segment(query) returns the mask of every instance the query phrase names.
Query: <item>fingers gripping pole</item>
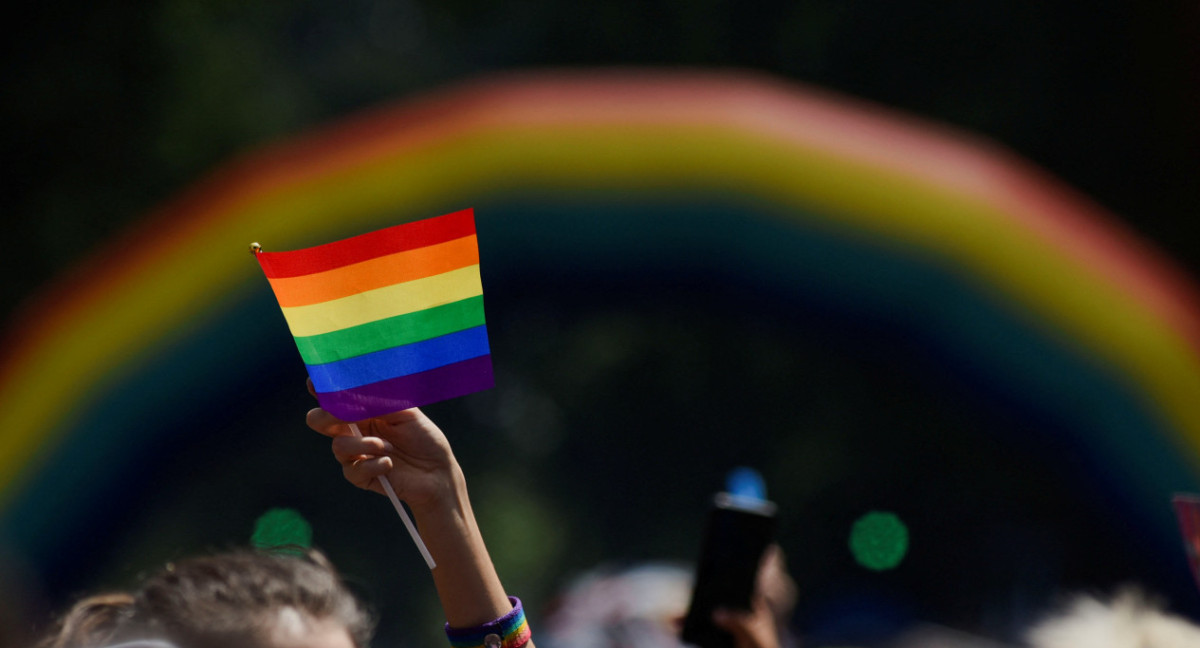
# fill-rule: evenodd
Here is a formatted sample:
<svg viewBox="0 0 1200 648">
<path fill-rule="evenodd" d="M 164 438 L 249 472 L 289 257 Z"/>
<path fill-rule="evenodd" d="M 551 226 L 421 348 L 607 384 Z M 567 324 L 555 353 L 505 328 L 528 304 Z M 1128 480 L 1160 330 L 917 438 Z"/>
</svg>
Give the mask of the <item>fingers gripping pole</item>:
<svg viewBox="0 0 1200 648">
<path fill-rule="evenodd" d="M 435 568 L 436 564 L 419 534 L 415 526 L 387 478 L 383 475 L 379 475 L 378 478 L 391 503 L 399 515 L 427 565 L 431 570 Z M 355 423 L 350 423 L 349 427 L 354 435 L 359 438 L 363 436 Z"/>
</svg>

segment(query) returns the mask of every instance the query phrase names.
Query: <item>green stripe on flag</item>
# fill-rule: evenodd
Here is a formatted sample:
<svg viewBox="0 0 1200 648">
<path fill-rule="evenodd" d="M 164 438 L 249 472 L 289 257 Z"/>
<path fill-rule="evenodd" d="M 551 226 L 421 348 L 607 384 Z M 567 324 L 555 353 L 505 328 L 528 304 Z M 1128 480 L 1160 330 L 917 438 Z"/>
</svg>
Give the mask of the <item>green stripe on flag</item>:
<svg viewBox="0 0 1200 648">
<path fill-rule="evenodd" d="M 482 294 L 420 311 L 404 314 L 318 335 L 294 338 L 305 363 L 309 365 L 324 364 L 394 347 L 421 341 L 485 324 Z"/>
</svg>

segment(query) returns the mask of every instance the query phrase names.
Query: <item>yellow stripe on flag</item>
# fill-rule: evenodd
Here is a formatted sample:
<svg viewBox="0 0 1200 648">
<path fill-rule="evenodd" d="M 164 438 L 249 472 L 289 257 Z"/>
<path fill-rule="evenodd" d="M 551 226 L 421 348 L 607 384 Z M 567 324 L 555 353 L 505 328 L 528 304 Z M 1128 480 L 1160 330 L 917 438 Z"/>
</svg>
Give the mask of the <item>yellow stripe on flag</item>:
<svg viewBox="0 0 1200 648">
<path fill-rule="evenodd" d="M 339 330 L 394 316 L 402 315 L 446 304 L 482 294 L 479 265 L 476 264 L 430 277 L 392 285 L 312 305 L 281 308 L 293 335 L 297 337 L 317 335 Z"/>
</svg>

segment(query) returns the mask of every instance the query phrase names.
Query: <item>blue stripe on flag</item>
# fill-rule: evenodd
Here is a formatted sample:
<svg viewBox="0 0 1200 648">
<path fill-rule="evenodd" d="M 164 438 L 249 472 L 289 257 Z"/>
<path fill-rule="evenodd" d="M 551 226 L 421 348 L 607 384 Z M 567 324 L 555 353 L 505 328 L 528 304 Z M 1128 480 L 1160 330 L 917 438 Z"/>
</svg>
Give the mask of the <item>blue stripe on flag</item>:
<svg viewBox="0 0 1200 648">
<path fill-rule="evenodd" d="M 485 325 L 476 327 L 411 344 L 404 345 L 330 363 L 306 366 L 317 392 L 325 393 L 348 389 L 433 369 L 457 362 L 490 354 Z"/>
</svg>

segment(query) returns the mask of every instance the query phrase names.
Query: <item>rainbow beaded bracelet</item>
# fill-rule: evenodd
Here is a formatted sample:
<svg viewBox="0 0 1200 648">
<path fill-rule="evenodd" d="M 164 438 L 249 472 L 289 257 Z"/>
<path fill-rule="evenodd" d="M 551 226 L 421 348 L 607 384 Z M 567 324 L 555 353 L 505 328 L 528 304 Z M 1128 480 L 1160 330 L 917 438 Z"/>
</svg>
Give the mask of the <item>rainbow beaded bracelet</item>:
<svg viewBox="0 0 1200 648">
<path fill-rule="evenodd" d="M 531 637 L 531 631 L 526 620 L 521 601 L 518 597 L 508 596 L 509 600 L 513 607 L 512 611 L 496 620 L 470 628 L 452 628 L 447 622 L 445 630 L 452 648 L 520 648 L 528 643 Z"/>
</svg>

